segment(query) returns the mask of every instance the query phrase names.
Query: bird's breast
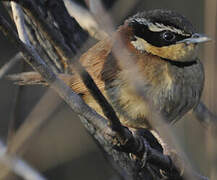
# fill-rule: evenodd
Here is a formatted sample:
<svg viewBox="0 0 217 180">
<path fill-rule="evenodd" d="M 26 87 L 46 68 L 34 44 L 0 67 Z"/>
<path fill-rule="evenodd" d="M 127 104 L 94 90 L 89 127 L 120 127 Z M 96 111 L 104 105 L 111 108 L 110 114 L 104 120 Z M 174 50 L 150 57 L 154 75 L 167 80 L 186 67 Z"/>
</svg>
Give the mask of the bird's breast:
<svg viewBox="0 0 217 180">
<path fill-rule="evenodd" d="M 169 122 L 180 119 L 183 115 L 196 106 L 199 102 L 202 93 L 204 82 L 204 72 L 203 67 L 200 61 L 196 59 L 196 63 L 189 66 L 178 67 L 173 65 L 172 64 L 169 68 L 169 72 L 172 76 L 172 80 L 171 87 L 166 91 L 166 95 L 163 102 L 158 101 L 158 106 L 161 113 Z M 163 95 L 159 95 L 159 100 L 162 96 Z"/>
<path fill-rule="evenodd" d="M 166 121 L 171 122 L 180 118 L 198 103 L 202 92 L 204 78 L 203 67 L 199 61 L 191 66 L 181 67 L 160 62 L 158 63 L 152 63 L 148 62 L 141 62 L 138 67 L 139 76 L 134 74 L 128 70 L 120 72 L 118 76 L 114 81 L 107 83 L 105 87 L 107 95 L 111 103 L 119 114 L 123 124 L 129 127 L 140 128 L 151 126 L 151 121 L 156 117 L 155 112 L 161 115 Z M 139 86 L 132 80 L 140 78 L 143 80 L 138 82 L 143 82 Z"/>
</svg>

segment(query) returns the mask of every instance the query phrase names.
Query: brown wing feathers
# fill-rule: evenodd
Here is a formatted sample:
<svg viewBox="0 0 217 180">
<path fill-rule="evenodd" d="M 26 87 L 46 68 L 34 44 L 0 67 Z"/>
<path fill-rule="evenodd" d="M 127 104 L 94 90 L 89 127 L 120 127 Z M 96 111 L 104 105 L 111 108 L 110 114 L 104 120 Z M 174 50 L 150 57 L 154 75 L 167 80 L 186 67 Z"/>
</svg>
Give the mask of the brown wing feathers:
<svg viewBox="0 0 217 180">
<path fill-rule="evenodd" d="M 111 51 L 112 42 L 108 38 L 99 42 L 85 53 L 83 54 L 79 60 L 79 61 L 85 68 L 94 80 L 100 90 L 104 88 L 104 83 L 101 79 L 101 73 L 105 62 L 108 55 Z M 33 85 L 38 84 L 47 85 L 47 84 L 43 79 L 39 73 L 35 72 L 26 72 L 17 74 L 11 75 L 9 75 L 8 78 L 14 81 L 16 81 L 17 84 L 22 85 Z M 60 74 L 58 75 L 60 79 L 64 80 L 65 83 L 73 89 L 76 93 L 81 94 L 86 94 L 87 90 L 85 86 L 80 78 L 78 74 L 74 73 L 73 75 L 64 74 Z M 72 72 L 75 72 L 73 68 L 72 66 Z"/>
</svg>

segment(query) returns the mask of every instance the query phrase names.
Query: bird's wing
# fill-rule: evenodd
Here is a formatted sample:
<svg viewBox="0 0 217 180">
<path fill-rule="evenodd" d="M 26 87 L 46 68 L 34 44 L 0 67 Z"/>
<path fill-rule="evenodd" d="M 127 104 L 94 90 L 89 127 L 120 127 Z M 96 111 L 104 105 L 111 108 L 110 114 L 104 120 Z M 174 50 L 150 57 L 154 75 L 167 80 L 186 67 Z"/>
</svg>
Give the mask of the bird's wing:
<svg viewBox="0 0 217 180">
<path fill-rule="evenodd" d="M 112 42 L 111 38 L 107 38 L 99 42 L 91 48 L 85 53 L 83 54 L 79 60 L 79 61 L 82 65 L 88 72 L 91 76 L 98 87 L 99 89 L 103 90 L 105 85 L 102 77 L 104 70 L 103 70 L 106 63 L 109 59 L 108 58 L 111 53 L 112 46 L 113 42 Z M 75 92 L 83 94 L 89 93 L 88 92 L 85 86 L 79 76 L 75 73 L 71 80 L 71 87 Z M 74 73 L 74 70 L 72 66 L 72 70 Z"/>
<path fill-rule="evenodd" d="M 93 79 L 97 85 L 101 90 L 104 89 L 104 82 L 101 77 L 103 66 L 107 59 L 107 57 L 111 51 L 112 46 L 112 42 L 111 38 L 107 38 L 99 42 L 82 55 L 79 61 L 82 65 L 86 69 Z M 23 73 L 16 74 L 10 75 L 8 77 L 9 79 L 15 81 L 17 84 L 22 85 L 36 85 L 34 84 L 48 85 L 44 79 L 43 79 L 39 73 L 35 72 L 25 72 Z M 79 94 L 84 94 L 89 93 L 79 76 L 72 67 L 72 75 L 66 74 L 58 74 L 59 78 L 63 80 L 66 84 L 72 88 L 72 90 Z"/>
</svg>

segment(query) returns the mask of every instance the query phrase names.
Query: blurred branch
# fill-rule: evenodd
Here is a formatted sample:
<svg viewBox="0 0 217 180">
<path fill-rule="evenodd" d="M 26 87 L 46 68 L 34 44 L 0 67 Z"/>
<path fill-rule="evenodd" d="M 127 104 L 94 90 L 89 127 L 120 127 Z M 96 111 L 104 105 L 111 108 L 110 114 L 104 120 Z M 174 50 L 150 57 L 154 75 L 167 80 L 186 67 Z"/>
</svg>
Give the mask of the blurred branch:
<svg viewBox="0 0 217 180">
<path fill-rule="evenodd" d="M 94 18 L 89 11 L 80 6 L 71 0 L 64 0 L 64 3 L 67 10 L 70 15 L 77 20 L 82 28 L 88 31 L 90 35 L 99 40 L 103 39 L 108 35 L 103 31 L 102 31 L 97 23 Z"/>
<path fill-rule="evenodd" d="M 19 86 L 17 88 L 16 86 L 15 93 L 13 95 L 11 108 L 10 113 L 10 117 L 8 127 L 8 133 L 7 140 L 7 144 L 9 144 L 11 139 L 13 136 L 14 135 L 19 123 L 18 116 L 18 111 L 19 113 L 18 109 L 21 96 L 23 89 L 23 87 Z M 21 67 L 20 72 L 22 72 L 24 68 L 24 61 L 20 61 L 20 63 Z M 21 52 L 17 53 L 19 54 L 22 59 L 23 59 L 23 57 Z"/>
<path fill-rule="evenodd" d="M 12 107 L 10 115 L 11 115 L 10 122 L 9 120 L 8 134 L 7 141 L 9 142 L 15 131 L 14 127 L 15 121 L 15 112 L 17 101 L 17 97 L 19 93 L 18 93 L 21 87 L 18 87 L 17 91 L 16 89 L 16 94 L 14 98 L 13 99 Z M 16 54 L 13 58 L 9 60 L 9 62 L 2 66 L 0 70 L 0 78 L 2 78 L 16 63 L 22 59 L 23 59 L 22 53 L 20 52 Z"/>
<path fill-rule="evenodd" d="M 46 179 L 42 176 L 25 162 L 22 160 L 16 157 L 8 155 L 6 152 L 7 149 L 6 148 L 0 140 L 0 164 L 10 169 L 15 173 L 23 178 L 23 179 L 28 180 L 44 180 Z M 0 178 L 2 179 L 2 176 L 1 176 L 3 172 L 2 171 L 5 169 L 1 169 L 1 172 Z"/>
<path fill-rule="evenodd" d="M 112 21 L 109 16 L 106 12 L 101 3 L 101 1 L 97 0 L 89 0 L 87 4 L 88 5 L 91 12 L 94 16 L 94 17 L 102 30 L 103 30 L 109 35 L 111 35 L 114 31 L 115 30 L 113 25 Z"/>
<path fill-rule="evenodd" d="M 193 112 L 196 117 L 203 125 L 207 127 L 212 126 L 213 126 L 217 127 L 217 117 L 208 109 L 204 103 L 200 102 L 196 108 L 195 108 Z"/>
<path fill-rule="evenodd" d="M 216 29 L 217 25 L 217 1 L 215 0 L 205 0 L 204 3 L 204 30 L 207 35 L 212 39 L 211 43 L 209 43 L 205 46 L 204 47 L 204 52 L 203 56 L 204 62 L 205 77 L 206 77 L 204 86 L 205 86 L 203 94 L 204 94 L 204 101 L 205 103 L 212 112 L 216 114 L 217 112 L 217 102 L 215 98 L 213 98 L 216 94 L 217 85 L 216 80 L 217 73 L 216 69 L 217 65 L 217 51 L 216 47 L 217 39 L 217 33 Z"/>
<path fill-rule="evenodd" d="M 216 81 L 217 71 L 216 72 L 217 62 L 217 33 L 216 29 L 217 25 L 217 1 L 215 0 L 207 0 L 205 1 L 204 2 L 204 27 L 205 33 L 211 37 L 212 41 L 212 43 L 207 44 L 204 48 L 204 54 L 205 76 L 206 78 L 204 92 L 204 99 L 205 103 L 210 110 L 215 114 L 217 114 L 217 103 L 216 98 L 212 98 L 217 96 L 216 95 L 217 85 Z M 212 115 L 209 116 L 211 117 L 204 117 L 207 118 L 205 122 L 210 121 L 209 124 L 210 123 L 208 130 L 206 133 L 206 138 L 205 142 L 206 150 L 207 157 L 210 163 L 209 164 L 209 171 L 210 179 L 217 179 L 217 166 L 216 162 L 217 156 L 216 151 L 217 153 L 217 146 L 216 142 L 217 134 L 217 124 Z M 210 114 L 212 113 L 208 113 L 209 111 L 203 114 Z"/>
<path fill-rule="evenodd" d="M 8 62 L 1 67 L 0 72 L 0 79 L 12 68 L 15 64 L 23 58 L 21 54 L 22 53 L 17 53 L 19 54 L 16 54 L 13 58 L 8 61 L 10 62 Z"/>
</svg>

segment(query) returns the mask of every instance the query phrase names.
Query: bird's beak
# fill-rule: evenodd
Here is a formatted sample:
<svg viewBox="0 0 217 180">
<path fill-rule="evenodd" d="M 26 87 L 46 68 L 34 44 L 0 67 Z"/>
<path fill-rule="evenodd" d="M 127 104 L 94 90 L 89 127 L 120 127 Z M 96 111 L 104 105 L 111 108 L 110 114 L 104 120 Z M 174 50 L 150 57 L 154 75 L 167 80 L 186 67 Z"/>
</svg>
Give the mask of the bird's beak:
<svg viewBox="0 0 217 180">
<path fill-rule="evenodd" d="M 177 43 L 181 43 L 192 44 L 193 43 L 194 44 L 201 43 L 209 41 L 210 41 L 212 40 L 208 37 L 204 35 L 196 33 L 195 33 L 189 38 L 187 38 L 183 40 L 177 42 Z"/>
</svg>

